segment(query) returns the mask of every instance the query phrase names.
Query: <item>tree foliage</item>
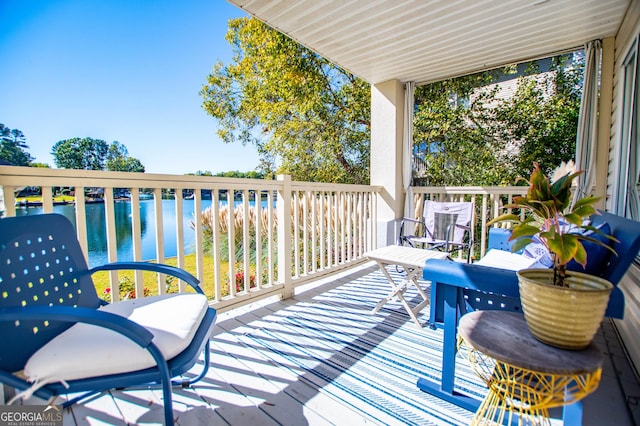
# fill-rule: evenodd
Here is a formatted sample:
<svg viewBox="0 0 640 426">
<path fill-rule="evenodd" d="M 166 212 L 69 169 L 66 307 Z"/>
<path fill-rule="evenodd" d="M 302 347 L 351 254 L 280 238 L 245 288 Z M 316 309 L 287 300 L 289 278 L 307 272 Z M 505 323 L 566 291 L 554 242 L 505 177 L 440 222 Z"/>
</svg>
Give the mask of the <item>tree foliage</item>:
<svg viewBox="0 0 640 426">
<path fill-rule="evenodd" d="M 258 171 L 250 171 L 246 172 L 234 171 L 221 172 L 214 174 L 210 171 L 207 170 L 203 171 L 199 170 L 194 173 L 187 173 L 187 175 L 203 176 L 218 177 L 243 178 L 256 179 L 265 179 L 264 174 Z"/>
<path fill-rule="evenodd" d="M 130 156 L 126 147 L 122 144 L 114 140 L 109 146 L 106 159 L 105 166 L 106 170 L 111 171 L 138 172 L 144 172 L 145 168 L 139 160 Z"/>
<path fill-rule="evenodd" d="M 219 121 L 218 133 L 224 142 L 238 142 L 255 144 L 261 157 L 263 171 L 268 175 L 274 172 L 291 174 L 297 180 L 356 183 L 366 183 L 369 179 L 370 113 L 370 89 L 368 84 L 254 18 L 240 18 L 229 21 L 229 29 L 226 38 L 234 48 L 233 63 L 228 65 L 218 62 L 201 90 L 204 111 Z"/>
<path fill-rule="evenodd" d="M 29 166 L 34 159 L 27 151 L 28 147 L 26 143 L 26 139 L 22 131 L 15 129 L 10 129 L 0 122 L 0 158 L 16 166 Z"/>
<path fill-rule="evenodd" d="M 97 170 L 140 172 L 144 172 L 145 168 L 139 160 L 129 156 L 127 148 L 123 145 L 116 141 L 109 144 L 103 140 L 84 137 L 86 138 L 74 138 L 60 141 L 55 144 L 52 149 L 52 153 L 56 166 L 60 168 L 71 169 Z"/>
<path fill-rule="evenodd" d="M 487 73 L 443 81 L 426 86 L 419 87 L 416 91 L 417 106 L 414 118 L 414 140 L 418 145 L 418 150 L 423 153 L 426 180 L 428 185 L 462 185 L 495 184 L 501 183 L 507 176 L 496 153 L 503 149 L 502 143 L 489 135 L 483 125 L 482 117 L 487 116 L 486 104 L 495 96 L 492 90 L 478 91 L 491 82 L 491 75 Z M 475 92 L 476 98 L 470 100 Z"/>
<path fill-rule="evenodd" d="M 108 149 L 108 144 L 103 140 L 84 137 L 86 138 L 75 138 L 63 140 L 56 143 L 52 148 L 52 153 L 56 167 L 68 169 L 103 170 Z"/>
<path fill-rule="evenodd" d="M 256 171 L 243 172 L 237 171 L 229 171 L 225 172 L 221 172 L 212 176 L 221 177 L 239 178 L 258 179 L 264 179 L 265 177 L 263 173 Z"/>
<path fill-rule="evenodd" d="M 515 96 L 499 105 L 495 110 L 494 121 L 494 134 L 496 138 L 513 141 L 517 148 L 512 158 L 516 176 L 529 176 L 534 162 L 538 163 L 545 173 L 549 173 L 564 161 L 574 158 L 581 94 L 584 63 L 579 62 L 573 67 L 565 68 L 564 57 L 554 58 L 551 73 L 546 73 L 540 78 L 521 78 Z"/>
<path fill-rule="evenodd" d="M 530 64 L 519 78 L 515 95 L 502 100 L 496 81 L 517 71 L 514 67 L 457 78 L 419 87 L 416 91 L 416 108 L 414 122 L 414 140 L 417 156 L 423 160 L 425 183 L 429 185 L 494 185 L 513 184 L 519 176 L 527 176 L 535 160 L 547 171 L 572 158 L 575 152 L 575 142 L 580 101 L 583 64 L 579 62 L 571 67 L 565 67 L 564 57 L 552 59 L 550 71 L 540 74 L 535 64 Z"/>
</svg>

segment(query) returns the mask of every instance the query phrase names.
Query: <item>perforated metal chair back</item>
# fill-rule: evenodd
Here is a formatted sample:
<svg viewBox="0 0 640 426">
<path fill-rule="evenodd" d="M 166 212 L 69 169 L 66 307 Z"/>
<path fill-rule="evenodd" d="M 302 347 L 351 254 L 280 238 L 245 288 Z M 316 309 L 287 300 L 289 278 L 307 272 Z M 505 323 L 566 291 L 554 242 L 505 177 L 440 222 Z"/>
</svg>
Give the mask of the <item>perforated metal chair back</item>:
<svg viewBox="0 0 640 426">
<path fill-rule="evenodd" d="M 78 242 L 72 225 L 64 216 L 46 214 L 35 217 L 31 216 L 0 220 L 0 307 L 43 306 L 66 305 L 64 306 L 97 308 L 101 303 L 89 274 L 86 261 Z M 0 345 L 0 367 L 5 370 L 14 371 L 20 370 L 32 354 L 50 340 L 68 328 L 72 324 L 52 321 L 23 320 L 10 323 L 0 321 L 0 334 L 5 342 L 13 343 Z"/>
</svg>

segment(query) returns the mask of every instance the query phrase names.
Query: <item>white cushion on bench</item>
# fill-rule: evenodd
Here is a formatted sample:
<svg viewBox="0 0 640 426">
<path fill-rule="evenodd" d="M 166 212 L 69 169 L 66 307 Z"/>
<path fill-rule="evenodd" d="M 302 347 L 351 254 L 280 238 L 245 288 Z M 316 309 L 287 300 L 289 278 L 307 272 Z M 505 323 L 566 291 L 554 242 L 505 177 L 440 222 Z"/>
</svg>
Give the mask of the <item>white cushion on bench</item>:
<svg viewBox="0 0 640 426">
<path fill-rule="evenodd" d="M 536 261 L 536 259 L 524 256 L 524 255 L 496 249 L 491 249 L 480 259 L 473 264 L 478 265 L 487 266 L 491 267 L 516 271 L 533 267 Z"/>
<path fill-rule="evenodd" d="M 27 363 L 24 372 L 28 380 L 49 382 L 107 375 L 139 370 L 155 366 L 156 364 L 149 352 L 117 332 L 101 327 L 82 323 L 78 323 L 59 335 L 33 354 Z M 185 349 L 191 342 L 208 306 L 206 296 L 199 294 L 169 294 L 122 301 L 99 308 L 103 311 L 126 317 L 144 327 L 154 335 L 153 341 L 167 360 L 173 358 Z"/>
</svg>

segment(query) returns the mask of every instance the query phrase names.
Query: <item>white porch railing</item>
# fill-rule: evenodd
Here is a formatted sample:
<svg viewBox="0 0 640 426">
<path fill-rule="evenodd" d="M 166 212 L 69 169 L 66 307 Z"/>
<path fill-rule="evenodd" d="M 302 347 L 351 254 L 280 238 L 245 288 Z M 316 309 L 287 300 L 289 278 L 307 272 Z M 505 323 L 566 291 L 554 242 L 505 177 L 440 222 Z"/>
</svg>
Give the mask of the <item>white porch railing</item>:
<svg viewBox="0 0 640 426">
<path fill-rule="evenodd" d="M 470 186 L 466 187 L 411 187 L 414 195 L 412 202 L 410 217 L 415 219 L 423 217 L 424 200 L 449 201 L 472 201 L 475 205 L 475 213 L 472 220 L 471 229 L 471 236 L 474 242 L 475 251 L 478 258 L 484 256 L 487 246 L 488 231 L 487 222 L 505 212 L 502 208 L 505 204 L 509 204 L 514 196 L 526 194 L 528 188 L 524 186 L 491 187 L 477 186 Z"/>
<path fill-rule="evenodd" d="M 281 176 L 275 181 L 266 180 L 54 169 L 0 166 L 0 184 L 4 190 L 5 216 L 16 216 L 16 193 L 23 187 L 39 187 L 42 195 L 42 213 L 54 212 L 54 193 L 61 187 L 72 189 L 77 235 L 86 257 L 89 258 L 86 193 L 102 193 L 105 217 L 107 262 L 119 261 L 116 232 L 118 220 L 116 206 L 125 192 L 131 206 L 129 219 L 133 260 L 148 260 L 165 263 L 165 245 L 176 243 L 177 250 L 175 263 L 198 277 L 213 306 L 223 310 L 276 294 L 284 298 L 292 296 L 294 287 L 309 280 L 365 260 L 363 254 L 375 246 L 376 205 L 380 188 L 364 185 L 345 185 L 292 182 L 289 176 Z M 155 233 L 155 253 L 153 259 L 143 259 L 141 204 L 141 196 L 152 195 L 153 210 L 154 228 L 146 231 Z M 171 220 L 163 214 L 163 200 L 170 193 L 173 200 L 175 215 L 175 241 L 171 241 L 163 222 Z M 195 230 L 194 253 L 195 267 L 187 267 L 185 248 L 185 225 Z M 109 278 L 111 299 L 116 301 L 120 296 L 120 281 L 118 272 L 114 270 Z M 146 289 L 141 272 L 134 275 L 135 295 L 144 295 Z M 195 218 L 186 223 L 183 211 L 186 199 L 192 199 Z M 159 275 L 157 279 L 157 293 L 167 292 L 166 277 Z M 211 197 L 211 206 L 203 209 L 203 199 Z M 185 291 L 184 283 L 179 282 L 178 291 Z"/>
<path fill-rule="evenodd" d="M 106 232 L 106 261 L 118 262 L 117 225 L 123 219 L 115 205 L 126 190 L 131 216 L 126 219 L 127 234 L 131 235 L 132 260 L 147 260 L 165 263 L 165 246 L 176 244 L 177 249 L 174 263 L 197 276 L 214 307 L 224 310 L 265 297 L 275 295 L 285 298 L 292 296 L 294 287 L 315 278 L 364 261 L 363 254 L 376 245 L 377 203 L 381 200 L 379 187 L 364 185 L 342 185 L 291 181 L 290 176 L 280 176 L 278 180 L 264 180 L 54 169 L 0 166 L 0 186 L 4 189 L 5 215 L 16 216 L 16 194 L 20 188 L 31 186 L 39 187 L 42 195 L 42 213 L 54 212 L 54 193 L 62 187 L 72 189 L 74 194 L 72 206 L 78 238 L 85 254 L 89 259 L 88 228 L 88 214 L 86 193 L 103 193 L 104 225 Z M 486 247 L 487 221 L 498 214 L 500 206 L 510 201 L 513 195 L 525 193 L 526 187 L 413 187 L 414 198 L 412 211 L 415 218 L 421 216 L 424 199 L 453 200 L 476 200 L 474 223 L 476 252 L 482 257 Z M 143 258 L 142 236 L 144 225 L 140 212 L 142 196 L 152 197 L 153 213 L 153 228 L 145 231 L 155 235 L 155 250 L 152 258 Z M 113 299 L 119 299 L 121 275 L 114 271 L 109 276 L 110 294 Z M 167 233 L 164 223 L 174 219 L 163 212 L 163 203 L 172 203 L 175 214 L 175 232 Z M 194 230 L 193 254 L 185 253 L 185 226 Z M 135 294 L 141 295 L 146 292 L 142 272 L 133 276 Z M 157 290 L 147 289 L 159 293 L 168 292 L 166 276 L 157 276 Z M 192 199 L 195 218 L 184 219 L 185 199 Z M 178 291 L 185 291 L 184 283 L 178 282 Z M 187 262 L 191 255 L 196 261 Z"/>
</svg>

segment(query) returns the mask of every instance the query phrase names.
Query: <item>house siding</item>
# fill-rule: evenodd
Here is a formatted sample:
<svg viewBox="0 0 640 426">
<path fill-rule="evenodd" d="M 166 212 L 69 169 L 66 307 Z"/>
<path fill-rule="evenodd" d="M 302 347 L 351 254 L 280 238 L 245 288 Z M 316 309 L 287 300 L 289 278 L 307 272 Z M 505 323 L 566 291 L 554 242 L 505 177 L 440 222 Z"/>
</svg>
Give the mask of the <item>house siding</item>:
<svg viewBox="0 0 640 426">
<path fill-rule="evenodd" d="M 619 156 L 622 132 L 621 126 L 622 96 L 622 70 L 623 62 L 636 36 L 640 31 L 640 1 L 634 0 L 631 4 L 616 36 L 615 49 L 615 62 L 613 83 L 614 87 L 612 108 L 611 131 L 609 150 L 609 159 L 607 185 L 607 198 L 606 205 L 608 210 L 615 211 L 616 205 L 615 195 L 619 171 Z M 615 324 L 619 332 L 628 355 L 636 370 L 640 372 L 640 342 L 637 337 L 640 333 L 640 267 L 636 264 L 632 264 L 629 271 L 621 281 L 619 285 L 625 295 L 626 308 L 624 320 L 615 320 Z"/>
</svg>

